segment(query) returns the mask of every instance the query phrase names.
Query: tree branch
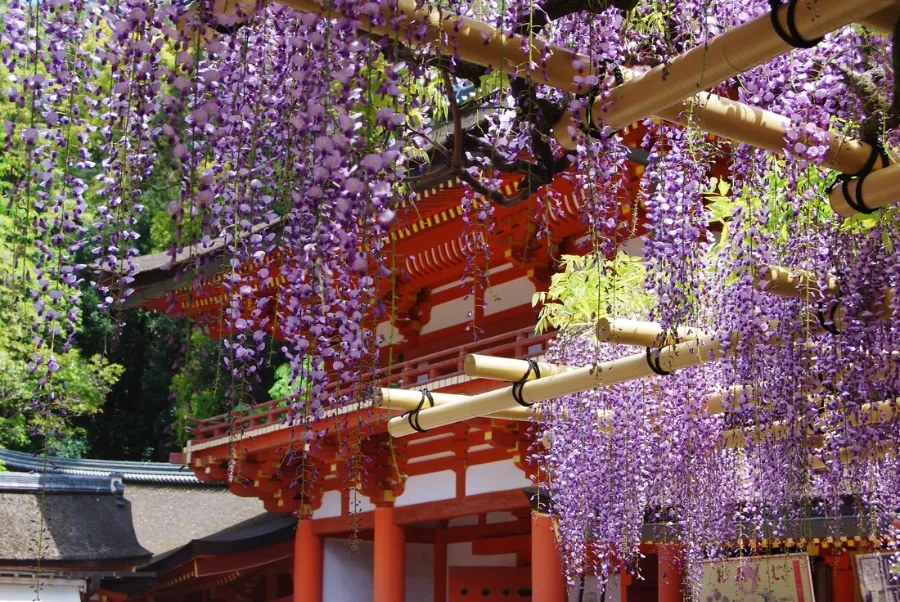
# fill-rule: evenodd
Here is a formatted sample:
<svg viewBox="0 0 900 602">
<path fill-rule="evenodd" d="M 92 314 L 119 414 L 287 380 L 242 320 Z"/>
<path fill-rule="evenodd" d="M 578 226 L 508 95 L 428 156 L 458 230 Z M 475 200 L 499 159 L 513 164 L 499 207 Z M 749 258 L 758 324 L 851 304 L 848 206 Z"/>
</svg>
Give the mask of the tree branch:
<svg viewBox="0 0 900 602">
<path fill-rule="evenodd" d="M 462 151 L 462 117 L 456 99 L 451 77 L 447 70 L 441 68 L 441 72 L 444 83 L 454 125 L 454 134 L 453 138 L 454 146 L 450 166 L 455 169 L 460 168 L 463 162 Z"/>
</svg>

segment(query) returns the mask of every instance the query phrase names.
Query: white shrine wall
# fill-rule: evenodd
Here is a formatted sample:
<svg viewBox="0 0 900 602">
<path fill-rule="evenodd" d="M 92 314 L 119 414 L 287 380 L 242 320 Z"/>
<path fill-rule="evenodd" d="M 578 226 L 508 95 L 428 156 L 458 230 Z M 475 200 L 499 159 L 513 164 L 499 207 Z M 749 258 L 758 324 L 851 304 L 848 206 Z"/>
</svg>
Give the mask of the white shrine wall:
<svg viewBox="0 0 900 602">
<path fill-rule="evenodd" d="M 468 298 L 461 297 L 450 301 L 438 304 L 432 308 L 429 321 L 424 325 L 421 331 L 421 335 L 424 335 L 453 326 L 469 322 L 472 320 L 470 314 L 474 309 L 474 296 L 468 294 Z M 461 294 L 465 295 L 461 288 Z"/>
<path fill-rule="evenodd" d="M 535 285 L 526 276 L 488 288 L 484 294 L 486 304 L 483 315 L 488 316 L 523 305 L 531 306 L 533 294 L 537 291 Z"/>
<path fill-rule="evenodd" d="M 399 507 L 456 498 L 456 477 L 454 471 L 448 470 L 439 472 L 412 476 L 407 479 L 403 493 L 395 499 L 395 507 Z"/>
<path fill-rule="evenodd" d="M 324 542 L 323 575 L 323 602 L 371 602 L 373 598 L 373 579 L 374 545 L 372 541 L 359 541 L 359 548 L 357 552 L 351 552 L 351 542 L 344 538 L 326 538 Z M 406 544 L 406 591 L 405 602 L 433 602 L 434 574 L 434 553 L 433 546 L 429 544 Z"/>
<path fill-rule="evenodd" d="M 501 461 L 477 465 L 468 467 L 466 471 L 466 495 L 470 495 L 515 489 L 520 489 L 533 486 L 532 482 L 521 469 L 517 467 L 512 459 L 507 459 Z"/>
<path fill-rule="evenodd" d="M 0 577 L 0 602 L 32 602 L 38 599 L 42 602 L 81 602 L 82 598 L 81 594 L 86 591 L 86 579 L 68 579 L 43 576 L 39 579 L 40 590 L 38 595 L 36 587 L 38 582 L 37 578 L 25 576 L 15 577 Z"/>
<path fill-rule="evenodd" d="M 474 309 L 474 296 L 468 294 L 467 284 L 455 282 L 433 289 L 432 294 L 450 290 L 458 290 L 460 297 L 436 305 L 432 308 L 429 321 L 422 326 L 421 334 L 425 335 L 472 321 L 471 313 Z M 536 290 L 535 286 L 528 278 L 523 276 L 491 287 L 484 292 L 486 303 L 484 314 L 488 316 L 521 306 L 531 306 L 532 296 Z M 396 329 L 392 328 L 389 321 L 378 323 L 376 334 L 381 345 L 404 342 L 404 338 Z M 490 275 L 503 272 L 511 268 L 511 264 L 506 263 L 488 271 Z"/>
</svg>

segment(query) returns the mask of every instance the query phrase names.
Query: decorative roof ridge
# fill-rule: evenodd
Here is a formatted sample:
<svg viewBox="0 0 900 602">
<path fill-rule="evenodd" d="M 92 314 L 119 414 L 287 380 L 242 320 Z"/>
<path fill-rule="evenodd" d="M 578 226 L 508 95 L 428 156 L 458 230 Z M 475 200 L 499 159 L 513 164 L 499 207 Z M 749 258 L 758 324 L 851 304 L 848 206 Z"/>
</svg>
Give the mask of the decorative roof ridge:
<svg viewBox="0 0 900 602">
<path fill-rule="evenodd" d="M 77 493 L 110 494 L 116 493 L 115 484 L 110 476 L 76 475 L 45 473 L 45 474 L 12 472 L 2 472 L 0 476 L 0 492 L 13 493 Z"/>
<path fill-rule="evenodd" d="M 46 457 L 46 472 L 44 457 L 25 452 L 21 452 L 0 448 L 0 459 L 10 470 L 53 473 L 78 476 L 107 478 L 114 473 L 119 473 L 125 483 L 134 482 L 191 485 L 208 484 L 199 480 L 187 466 L 160 462 L 145 462 L 67 458 L 52 456 Z"/>
</svg>

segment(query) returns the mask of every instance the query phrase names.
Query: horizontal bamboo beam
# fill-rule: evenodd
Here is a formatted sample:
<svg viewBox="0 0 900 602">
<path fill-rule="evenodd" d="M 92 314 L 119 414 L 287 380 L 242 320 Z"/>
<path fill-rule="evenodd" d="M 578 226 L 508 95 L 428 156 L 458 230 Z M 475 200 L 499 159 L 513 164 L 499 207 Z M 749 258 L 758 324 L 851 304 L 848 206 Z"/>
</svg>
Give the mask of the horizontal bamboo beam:
<svg viewBox="0 0 900 602">
<path fill-rule="evenodd" d="M 526 403 L 535 403 L 596 388 L 654 376 L 655 372 L 648 361 L 646 352 L 639 353 L 525 383 L 520 390 L 521 400 Z M 736 332 L 720 335 L 705 335 L 679 344 L 663 347 L 654 353 L 660 369 L 667 372 L 699 365 L 733 355 L 740 335 Z M 472 396 L 463 401 L 421 411 L 417 423 L 425 430 L 495 413 L 518 405 L 511 387 Z M 894 290 L 890 289 L 871 305 L 874 320 L 883 320 L 891 315 Z M 390 419 L 388 427 L 392 436 L 399 437 L 411 434 L 415 430 L 402 418 Z M 844 313 L 842 306 L 838 306 L 835 312 L 834 323 L 837 328 L 842 328 Z M 813 334 L 824 332 L 821 325 L 812 325 L 806 332 Z M 769 340 L 770 344 L 783 344 L 788 341 Z"/>
<path fill-rule="evenodd" d="M 527 382 L 521 388 L 522 401 L 531 404 L 566 395 L 647 377 L 655 375 L 643 351 L 626 357 Z M 419 412 L 418 424 L 426 430 L 501 411 L 518 405 L 511 387 L 472 396 L 464 401 L 437 407 Z M 693 366 L 724 357 L 723 339 L 717 336 L 705 336 L 683 343 L 662 348 L 658 351 L 660 368 L 667 371 Z M 389 421 L 388 429 L 392 436 L 399 437 L 411 434 L 415 430 L 402 418 L 395 418 Z M 730 350 L 734 350 L 737 334 L 725 336 L 731 340 Z"/>
<path fill-rule="evenodd" d="M 672 339 L 658 340 L 664 331 L 659 323 L 624 319 L 616 319 L 604 317 L 597 320 L 597 339 L 601 342 L 649 347 L 647 346 L 662 346 L 674 343 Z M 704 331 L 691 327 L 677 327 L 676 332 L 680 342 L 692 340 L 705 335 Z"/>
<path fill-rule="evenodd" d="M 794 270 L 778 266 L 768 266 L 756 279 L 756 285 L 759 290 L 779 296 L 792 297 L 807 297 L 822 294 L 817 278 L 813 273 L 802 270 Z M 827 284 L 827 294 L 834 296 L 838 292 L 839 284 L 836 277 L 829 276 Z"/>
<path fill-rule="evenodd" d="M 596 101 L 591 109 L 595 124 L 602 121 L 614 129 L 619 129 L 682 101 L 700 91 L 708 89 L 793 49 L 773 28 L 772 13 L 765 13 L 647 71 L 612 89 L 608 98 Z M 798 34 L 805 40 L 815 40 L 858 19 L 892 7 L 894 0 L 816 0 L 816 2 L 794 2 L 794 25 Z M 784 31 L 788 31 L 788 4 L 783 4 L 774 13 Z"/>
<path fill-rule="evenodd" d="M 411 411 L 418 409 L 422 396 L 422 391 L 391 388 L 380 388 L 376 395 L 375 406 L 388 410 Z M 526 421 L 540 415 L 539 408 L 516 407 L 493 414 L 489 418 L 518 421 Z M 436 406 L 446 405 L 467 400 L 471 396 L 433 392 L 429 392 Z"/>
<path fill-rule="evenodd" d="M 870 449 L 867 449 L 865 455 L 870 459 L 881 459 L 896 450 L 897 444 L 892 442 L 885 442 L 877 444 Z M 846 465 L 858 461 L 859 457 L 858 450 L 848 446 L 839 450 L 836 458 L 840 463 Z M 826 468 L 826 464 L 821 455 L 812 455 L 810 458 L 810 465 L 813 470 L 822 470 Z"/>
<path fill-rule="evenodd" d="M 899 202 L 900 198 L 900 165 L 895 164 L 888 167 L 875 171 L 865 177 L 860 188 L 858 186 L 860 178 L 851 179 L 846 186 L 847 193 L 854 202 L 858 205 L 860 190 L 862 194 L 863 205 L 871 210 L 875 210 Z M 839 184 L 832 189 L 829 199 L 832 209 L 841 216 L 848 217 L 858 214 L 856 210 L 851 207 L 844 195 L 844 186 Z M 882 165 L 878 160 L 876 167 Z"/>
<path fill-rule="evenodd" d="M 752 400 L 753 392 L 753 387 L 746 387 L 742 385 L 733 385 L 726 390 L 720 391 L 712 394 L 704 401 L 703 408 L 707 414 L 713 415 L 725 413 L 725 403 L 727 399 L 731 399 L 738 403 L 742 401 L 749 404 Z"/>
<path fill-rule="evenodd" d="M 524 360 L 489 356 L 477 354 L 469 354 L 464 361 L 464 371 L 467 376 L 474 378 L 481 378 L 511 382 L 517 382 L 529 371 L 530 365 L 528 361 Z M 570 371 L 574 368 L 565 366 L 539 361 L 537 365 L 541 378 Z M 532 370 L 528 375 L 527 381 L 535 380 L 537 376 Z"/>
<path fill-rule="evenodd" d="M 895 23 L 900 19 L 900 3 L 895 2 L 892 6 L 873 14 L 863 17 L 857 18 L 856 21 L 860 24 L 880 33 L 887 34 L 892 34 Z"/>
<path fill-rule="evenodd" d="M 397 0 L 394 11 L 387 4 L 374 22 L 363 14 L 361 29 L 392 38 L 409 45 L 431 44 L 441 54 L 450 55 L 518 77 L 529 77 L 532 81 L 576 93 L 589 92 L 578 79 L 591 74 L 592 64 L 590 58 L 567 49 L 547 44 L 538 38 L 529 41 L 521 36 L 507 35 L 485 23 L 447 13 L 429 5 L 417 7 L 416 0 Z M 790 120 L 786 117 L 706 92 L 701 92 L 687 98 L 667 96 L 665 101 L 654 100 L 655 104 L 669 105 L 656 113 L 659 118 L 679 124 L 692 123 L 711 134 L 781 154 L 784 150 L 786 129 Z M 824 159 L 824 165 L 846 173 L 854 173 L 864 166 L 872 150 L 869 144 L 830 134 L 830 151 Z M 567 113 L 553 129 L 554 136 L 561 145 L 570 150 L 575 148 L 570 128 L 586 122 L 585 118 Z M 340 15 L 338 7 L 329 2 L 323 7 L 315 0 L 279 0 L 282 4 L 301 11 L 332 17 Z M 244 14 L 253 14 L 257 0 L 214 0 L 213 14 L 234 14 L 238 5 Z M 854 12 L 855 19 L 878 11 L 886 0 L 877 0 Z M 675 81 L 670 77 L 663 85 L 651 90 L 653 99 L 659 99 Z M 622 73 L 627 81 L 636 81 L 643 76 L 639 72 L 625 68 Z M 544 57 L 539 68 L 528 71 L 524 68 L 536 57 Z M 421 27 L 426 31 L 425 37 L 411 37 L 408 30 Z M 649 85 L 658 75 L 646 75 L 635 87 Z M 813 5 L 817 15 L 826 0 L 820 0 Z M 609 118 L 595 102 L 597 117 Z M 829 9 L 846 0 L 829 0 Z M 798 8 L 803 16 L 808 10 L 798 2 Z M 800 31 L 807 33 L 815 31 L 804 26 Z M 574 66 L 576 62 L 583 66 L 581 72 Z M 692 56 L 698 56 L 699 50 L 694 48 Z M 853 0 L 854 6 L 862 0 Z"/>
<path fill-rule="evenodd" d="M 785 139 L 790 121 L 788 117 L 723 97 L 702 92 L 680 104 L 669 107 L 659 112 L 657 116 L 665 120 L 683 125 L 692 124 L 710 134 L 781 155 L 785 153 Z M 846 173 L 855 173 L 864 167 L 872 151 L 872 145 L 828 131 L 828 150 L 822 161 L 822 166 Z M 811 146 L 820 144 L 804 132 L 799 141 Z M 881 168 L 879 163 L 874 169 Z"/>
<path fill-rule="evenodd" d="M 662 333 L 662 327 L 657 323 L 623 319 L 601 318 L 598 322 L 597 332 L 599 341 L 643 346 L 651 346 Z M 755 285 L 762 291 L 781 296 L 798 297 L 805 295 L 811 290 L 819 290 L 816 277 L 808 272 L 776 266 L 768 266 L 758 278 Z M 718 393 L 710 396 L 705 403 L 708 413 L 714 414 L 724 412 L 724 394 Z M 878 319 L 888 318 L 894 291 L 888 290 L 881 302 L 875 305 Z M 691 340 L 706 334 L 695 328 L 688 327 L 677 329 L 682 340 Z M 827 294 L 836 295 L 840 285 L 836 277 L 830 276 L 828 280 Z M 731 393 L 745 398 L 747 394 L 739 384 L 731 388 Z M 836 326 L 842 324 L 843 314 L 839 309 L 835 312 Z"/>
</svg>

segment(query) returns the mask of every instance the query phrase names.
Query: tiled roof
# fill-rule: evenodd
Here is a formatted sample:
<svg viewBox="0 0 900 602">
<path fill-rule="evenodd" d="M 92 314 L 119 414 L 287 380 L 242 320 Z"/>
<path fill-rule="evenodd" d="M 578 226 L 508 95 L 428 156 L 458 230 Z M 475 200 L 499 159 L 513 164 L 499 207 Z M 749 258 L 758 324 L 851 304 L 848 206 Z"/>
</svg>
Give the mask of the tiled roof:
<svg viewBox="0 0 900 602">
<path fill-rule="evenodd" d="M 167 463 L 74 459 L 51 456 L 47 458 L 46 467 L 44 457 L 0 448 L 0 462 L 4 463 L 8 470 L 42 472 L 71 475 L 108 477 L 111 473 L 121 473 L 124 482 L 137 482 L 169 484 L 197 485 L 201 483 L 187 466 Z"/>
</svg>

